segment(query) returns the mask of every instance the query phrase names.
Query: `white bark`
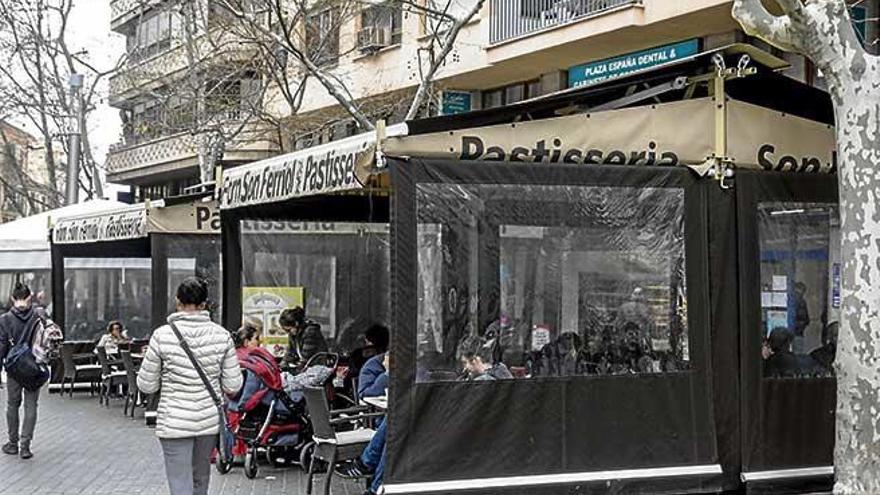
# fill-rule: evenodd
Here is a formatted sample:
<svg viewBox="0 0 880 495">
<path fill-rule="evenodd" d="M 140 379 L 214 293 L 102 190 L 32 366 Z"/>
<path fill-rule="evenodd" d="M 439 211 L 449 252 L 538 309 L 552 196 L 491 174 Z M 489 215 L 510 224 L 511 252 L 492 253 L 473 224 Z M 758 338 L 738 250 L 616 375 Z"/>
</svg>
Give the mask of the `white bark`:
<svg viewBox="0 0 880 495">
<path fill-rule="evenodd" d="M 735 0 L 733 13 L 747 31 L 779 47 L 801 53 L 811 58 L 826 78 L 835 107 L 837 144 L 839 159 L 839 185 L 841 214 L 842 304 L 836 363 L 838 391 L 837 395 L 835 460 L 836 480 L 834 492 L 838 494 L 874 495 L 880 493 L 880 168 L 880 63 L 876 57 L 865 52 L 853 31 L 845 2 L 840 0 L 777 0 L 785 15 L 781 17 L 770 16 L 758 0 Z"/>
</svg>

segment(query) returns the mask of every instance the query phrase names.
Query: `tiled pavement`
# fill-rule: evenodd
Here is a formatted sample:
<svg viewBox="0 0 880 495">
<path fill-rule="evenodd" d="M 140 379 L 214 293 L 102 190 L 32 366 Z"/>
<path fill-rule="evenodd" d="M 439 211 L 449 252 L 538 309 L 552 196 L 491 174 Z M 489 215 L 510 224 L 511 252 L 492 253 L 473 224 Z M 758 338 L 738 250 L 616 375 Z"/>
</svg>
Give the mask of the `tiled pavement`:
<svg viewBox="0 0 880 495">
<path fill-rule="evenodd" d="M 39 416 L 33 447 L 35 457 L 27 462 L 15 457 L 0 454 L 0 495 L 110 495 L 164 495 L 168 493 L 159 444 L 152 429 L 145 427 L 140 409 L 135 421 L 122 415 L 122 401 L 114 401 L 109 408 L 99 406 L 97 398 L 81 392 L 71 398 L 48 394 L 44 388 L 40 398 Z M 221 476 L 212 469 L 210 493 L 214 495 L 289 494 L 294 495 L 305 494 L 305 480 L 299 468 L 277 469 L 261 464 L 258 476 L 254 481 L 246 478 L 241 467 L 235 467 L 229 474 Z M 351 482 L 334 481 L 333 495 L 360 495 L 363 489 Z M 6 387 L 0 390 L 0 443 L 6 442 Z M 316 484 L 315 492 L 320 493 L 321 484 Z"/>
</svg>

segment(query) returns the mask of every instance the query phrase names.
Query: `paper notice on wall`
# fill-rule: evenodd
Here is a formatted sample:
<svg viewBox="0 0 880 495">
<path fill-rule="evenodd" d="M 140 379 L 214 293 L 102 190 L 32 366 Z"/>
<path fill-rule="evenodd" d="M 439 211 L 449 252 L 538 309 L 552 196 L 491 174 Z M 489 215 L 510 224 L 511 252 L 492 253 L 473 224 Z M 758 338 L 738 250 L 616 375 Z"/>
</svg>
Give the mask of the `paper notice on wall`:
<svg viewBox="0 0 880 495">
<path fill-rule="evenodd" d="M 532 351 L 539 352 L 551 341 L 551 333 L 548 327 L 540 325 L 536 325 L 533 329 L 532 333 L 531 344 Z"/>
<path fill-rule="evenodd" d="M 767 324 L 766 333 L 769 337 L 770 332 L 775 328 L 779 327 L 788 328 L 788 311 L 779 311 L 775 310 L 773 311 L 767 311 Z"/>
<path fill-rule="evenodd" d="M 772 292 L 772 302 L 771 307 L 784 308 L 788 306 L 788 294 L 785 292 Z"/>
<path fill-rule="evenodd" d="M 772 307 L 773 305 L 773 294 L 770 292 L 762 292 L 761 297 L 761 305 L 763 308 Z"/>
<path fill-rule="evenodd" d="M 773 276 L 772 283 L 772 289 L 775 291 L 787 291 L 788 283 L 787 276 Z"/>
</svg>

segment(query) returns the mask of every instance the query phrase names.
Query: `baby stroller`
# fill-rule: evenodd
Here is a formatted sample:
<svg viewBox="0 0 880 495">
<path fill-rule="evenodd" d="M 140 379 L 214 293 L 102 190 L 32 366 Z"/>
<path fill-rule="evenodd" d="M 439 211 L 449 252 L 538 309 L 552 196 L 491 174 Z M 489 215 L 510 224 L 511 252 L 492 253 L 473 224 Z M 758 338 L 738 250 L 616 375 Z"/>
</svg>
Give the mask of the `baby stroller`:
<svg viewBox="0 0 880 495">
<path fill-rule="evenodd" d="M 238 357 L 245 376 L 245 383 L 240 395 L 227 405 L 228 433 L 223 445 L 227 450 L 227 462 L 216 461 L 215 467 L 219 473 L 225 474 L 230 471 L 233 456 L 244 456 L 244 474 L 252 480 L 258 474 L 258 454 L 263 450 L 267 461 L 276 466 L 280 466 L 304 462 L 301 456 L 308 456 L 308 447 L 312 442 L 312 432 L 303 397 L 299 390 L 304 386 L 328 386 L 332 379 L 338 359 L 333 355 L 325 353 L 314 356 L 305 366 L 303 372 L 295 377 L 282 373 L 272 354 L 262 349 L 255 349 Z"/>
</svg>

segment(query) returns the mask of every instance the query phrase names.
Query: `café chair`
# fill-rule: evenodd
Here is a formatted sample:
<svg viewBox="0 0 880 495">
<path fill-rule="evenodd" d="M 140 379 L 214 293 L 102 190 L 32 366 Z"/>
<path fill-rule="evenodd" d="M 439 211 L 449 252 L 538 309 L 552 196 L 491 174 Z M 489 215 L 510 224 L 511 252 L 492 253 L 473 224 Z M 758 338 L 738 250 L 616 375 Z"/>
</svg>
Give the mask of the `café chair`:
<svg viewBox="0 0 880 495">
<path fill-rule="evenodd" d="M 97 347 L 96 349 L 100 366 L 101 372 L 100 403 L 109 407 L 109 399 L 112 391 L 122 385 L 126 383 L 127 378 L 126 371 L 119 371 L 115 369 L 108 359 L 105 347 Z"/>
<path fill-rule="evenodd" d="M 69 397 L 73 397 L 73 393 L 75 389 L 75 384 L 86 382 L 90 384 L 90 394 L 94 395 L 95 384 L 101 380 L 101 366 L 97 364 L 76 364 L 74 357 L 74 353 L 76 345 L 71 343 L 62 343 L 61 348 L 61 354 L 63 370 L 61 386 L 61 396 L 63 396 L 67 382 L 70 381 L 70 386 Z"/>
<path fill-rule="evenodd" d="M 137 384 L 137 374 L 138 370 L 132 358 L 130 351 L 124 350 L 120 352 L 122 363 L 126 376 L 127 389 L 125 393 L 124 415 L 129 415 L 129 405 L 131 408 L 129 417 L 134 418 L 140 395 Z"/>
<path fill-rule="evenodd" d="M 307 467 L 304 462 L 303 469 L 307 469 L 307 484 L 306 495 L 312 495 L 314 476 L 318 470 L 318 463 L 322 462 L 327 464 L 324 488 L 324 495 L 329 495 L 333 473 L 337 463 L 346 462 L 358 458 L 375 433 L 373 429 L 362 428 L 346 431 L 336 431 L 337 426 L 349 425 L 356 422 L 383 415 L 382 413 L 366 413 L 350 415 L 339 415 L 340 411 L 330 412 L 325 388 L 310 388 L 303 390 L 309 415 L 313 429 L 313 444 L 307 446 L 303 449 L 309 449 L 310 456 Z"/>
</svg>

